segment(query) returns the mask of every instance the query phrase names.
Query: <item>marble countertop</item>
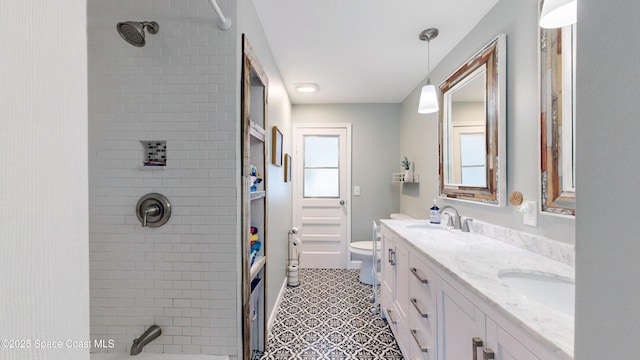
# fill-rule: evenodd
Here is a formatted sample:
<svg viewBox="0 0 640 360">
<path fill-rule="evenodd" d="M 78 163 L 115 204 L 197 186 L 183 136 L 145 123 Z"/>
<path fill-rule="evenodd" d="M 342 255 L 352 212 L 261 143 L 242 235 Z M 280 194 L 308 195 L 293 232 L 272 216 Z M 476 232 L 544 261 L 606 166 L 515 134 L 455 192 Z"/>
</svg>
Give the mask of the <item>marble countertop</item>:
<svg viewBox="0 0 640 360">
<path fill-rule="evenodd" d="M 561 359 L 573 359 L 574 347 L 574 318 L 566 314 L 531 300 L 524 298 L 503 283 L 498 276 L 499 272 L 517 269 L 525 269 L 532 272 L 550 273 L 574 280 L 576 272 L 572 266 L 482 235 L 454 230 L 442 225 L 432 225 L 426 220 L 384 220 L 380 222 L 397 235 L 408 241 L 413 247 L 435 263 L 444 272 L 458 281 L 534 338 L 544 344 Z"/>
</svg>

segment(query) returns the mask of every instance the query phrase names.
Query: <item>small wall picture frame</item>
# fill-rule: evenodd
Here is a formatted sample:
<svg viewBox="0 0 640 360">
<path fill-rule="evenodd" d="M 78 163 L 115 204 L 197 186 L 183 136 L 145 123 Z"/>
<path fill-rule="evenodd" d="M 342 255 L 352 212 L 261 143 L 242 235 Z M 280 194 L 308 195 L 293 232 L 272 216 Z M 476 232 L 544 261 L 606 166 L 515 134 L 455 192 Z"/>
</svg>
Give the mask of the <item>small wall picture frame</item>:
<svg viewBox="0 0 640 360">
<path fill-rule="evenodd" d="M 287 182 L 291 182 L 292 171 L 292 162 L 291 157 L 289 154 L 285 154 L 284 157 L 284 181 Z"/>
<path fill-rule="evenodd" d="M 281 132 L 277 127 L 278 126 L 273 126 L 272 131 L 272 164 L 279 167 L 283 166 L 283 136 Z"/>
</svg>

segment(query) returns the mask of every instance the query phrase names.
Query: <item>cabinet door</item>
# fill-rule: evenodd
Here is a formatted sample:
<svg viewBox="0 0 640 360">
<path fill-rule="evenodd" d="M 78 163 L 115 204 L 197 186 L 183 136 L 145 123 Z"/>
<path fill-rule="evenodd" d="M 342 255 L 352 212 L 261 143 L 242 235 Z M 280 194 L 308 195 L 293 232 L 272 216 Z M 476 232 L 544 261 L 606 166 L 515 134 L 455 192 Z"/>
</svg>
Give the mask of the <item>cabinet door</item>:
<svg viewBox="0 0 640 360">
<path fill-rule="evenodd" d="M 381 257 L 383 277 L 382 284 L 382 294 L 384 302 L 392 303 L 395 302 L 395 288 L 394 284 L 395 280 L 395 254 L 393 253 L 395 250 L 395 243 L 392 237 L 387 233 L 384 230 L 381 235 L 383 247 Z M 388 296 L 389 294 L 391 298 L 385 300 L 385 290 Z"/>
<path fill-rule="evenodd" d="M 395 303 L 400 315 L 406 324 L 407 320 L 409 301 L 409 263 L 408 248 L 404 241 L 396 241 L 395 244 L 396 280 L 395 278 L 396 286 L 396 298 Z"/>
<path fill-rule="evenodd" d="M 539 360 L 539 357 L 536 356 L 514 337 L 497 324 L 490 318 L 486 318 L 487 338 L 487 342 L 486 346 L 490 348 L 494 351 L 496 360 Z"/>
<path fill-rule="evenodd" d="M 438 319 L 440 324 L 438 338 L 439 347 L 438 351 L 441 360 L 477 360 L 473 358 L 472 339 L 477 336 L 485 341 L 485 314 L 478 309 L 468 300 L 444 281 L 441 282 L 440 298 L 442 306 L 439 309 L 439 317 Z M 482 349 L 478 348 L 478 353 L 481 353 Z"/>
</svg>

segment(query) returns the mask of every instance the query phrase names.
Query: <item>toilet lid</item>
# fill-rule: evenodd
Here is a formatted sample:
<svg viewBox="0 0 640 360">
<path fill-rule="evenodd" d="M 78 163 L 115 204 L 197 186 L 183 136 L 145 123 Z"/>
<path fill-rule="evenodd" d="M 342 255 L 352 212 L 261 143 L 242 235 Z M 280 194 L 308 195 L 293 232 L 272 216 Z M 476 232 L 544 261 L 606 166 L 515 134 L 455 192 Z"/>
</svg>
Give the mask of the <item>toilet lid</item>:
<svg viewBox="0 0 640 360">
<path fill-rule="evenodd" d="M 358 241 L 356 242 L 352 242 L 350 245 L 351 252 L 362 255 L 373 255 L 373 241 Z"/>
</svg>

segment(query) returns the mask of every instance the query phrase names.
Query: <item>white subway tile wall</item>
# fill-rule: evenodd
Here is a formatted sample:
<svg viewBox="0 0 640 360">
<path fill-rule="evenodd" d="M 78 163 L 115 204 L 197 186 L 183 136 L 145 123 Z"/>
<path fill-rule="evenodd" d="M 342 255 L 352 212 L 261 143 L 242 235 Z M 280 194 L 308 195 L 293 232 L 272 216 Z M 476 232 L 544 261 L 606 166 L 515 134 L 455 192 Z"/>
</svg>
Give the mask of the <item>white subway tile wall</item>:
<svg viewBox="0 0 640 360">
<path fill-rule="evenodd" d="M 163 335 L 145 347 L 144 352 L 238 355 L 237 300 L 237 204 L 236 175 L 238 138 L 236 104 L 237 54 L 236 27 L 224 32 L 217 27 L 217 17 L 207 0 L 88 0 L 90 229 L 91 339 L 115 339 L 116 348 L 91 351 L 124 352 L 149 325 L 157 324 L 163 329 Z M 142 228 L 133 210 L 140 196 L 155 191 L 166 196 L 172 204 L 172 217 L 166 225 L 158 228 Z M 118 21 L 158 21 L 160 29 L 157 35 L 146 33 L 146 45 L 140 49 L 129 45 L 115 32 Z M 167 170 L 140 168 L 144 160 L 140 140 L 166 139 Z M 230 0 L 217 0 L 225 15 L 235 19 L 236 3 Z"/>
</svg>

